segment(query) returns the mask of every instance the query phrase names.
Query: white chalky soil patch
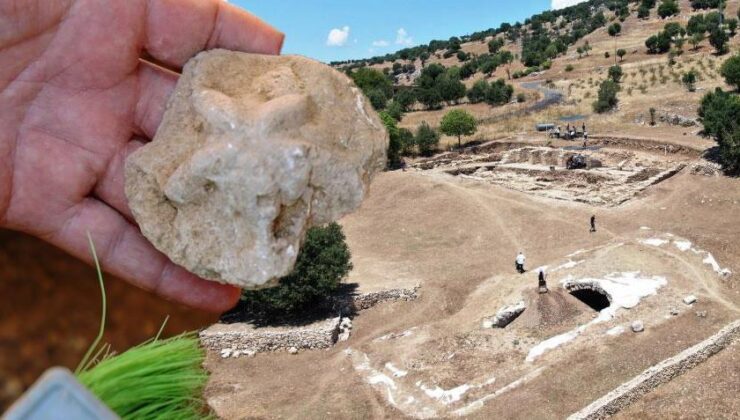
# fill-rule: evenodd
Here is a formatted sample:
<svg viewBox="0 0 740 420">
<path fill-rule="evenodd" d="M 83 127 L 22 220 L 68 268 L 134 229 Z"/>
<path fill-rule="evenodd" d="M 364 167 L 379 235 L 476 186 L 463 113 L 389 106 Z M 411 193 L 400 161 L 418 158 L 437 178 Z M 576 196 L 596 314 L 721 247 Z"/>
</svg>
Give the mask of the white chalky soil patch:
<svg viewBox="0 0 740 420">
<path fill-rule="evenodd" d="M 532 347 L 528 353 L 526 361 L 531 362 L 546 352 L 572 341 L 592 325 L 610 320 L 614 317 L 616 311 L 622 308 L 628 309 L 637 305 L 642 298 L 656 294 L 658 289 L 667 284 L 665 277 L 657 276 L 643 276 L 638 272 L 624 272 L 620 273 L 611 273 L 602 278 L 582 278 L 576 279 L 569 275 L 561 281 L 564 286 L 581 283 L 597 285 L 610 296 L 610 306 L 600 311 L 598 316 L 588 323 L 567 332 L 549 338 Z"/>
<path fill-rule="evenodd" d="M 683 252 L 690 251 L 695 254 L 703 256 L 702 262 L 707 265 L 708 265 L 717 273 L 723 276 L 727 276 L 732 273 L 730 269 L 726 268 L 722 268 L 713 255 L 708 251 L 694 247 L 691 241 L 681 238 L 669 233 L 665 233 L 663 238 L 657 237 L 639 240 L 640 243 L 653 246 L 659 247 L 670 242 L 678 249 Z"/>
</svg>

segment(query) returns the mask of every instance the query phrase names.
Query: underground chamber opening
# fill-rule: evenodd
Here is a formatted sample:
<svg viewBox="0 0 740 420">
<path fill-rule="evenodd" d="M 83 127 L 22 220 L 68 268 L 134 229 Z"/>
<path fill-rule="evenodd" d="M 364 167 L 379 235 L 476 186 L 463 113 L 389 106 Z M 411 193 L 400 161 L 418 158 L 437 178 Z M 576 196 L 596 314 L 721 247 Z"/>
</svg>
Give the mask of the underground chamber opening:
<svg viewBox="0 0 740 420">
<path fill-rule="evenodd" d="M 585 288 L 577 290 L 571 290 L 570 294 L 578 299 L 596 311 L 600 311 L 606 308 L 610 305 L 610 301 L 606 295 L 596 290 Z"/>
</svg>

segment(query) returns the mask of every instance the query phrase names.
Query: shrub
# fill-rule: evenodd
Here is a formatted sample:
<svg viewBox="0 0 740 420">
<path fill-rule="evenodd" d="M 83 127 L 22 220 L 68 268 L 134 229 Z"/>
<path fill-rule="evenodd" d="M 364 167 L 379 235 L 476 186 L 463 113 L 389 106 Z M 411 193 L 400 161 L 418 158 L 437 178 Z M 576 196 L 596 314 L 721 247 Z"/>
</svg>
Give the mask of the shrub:
<svg viewBox="0 0 740 420">
<path fill-rule="evenodd" d="M 426 156 L 430 155 L 437 148 L 440 138 L 438 133 L 424 121 L 417 127 L 417 128 L 414 140 L 419 149 L 419 154 Z"/>
<path fill-rule="evenodd" d="M 697 77 L 696 76 L 696 72 L 692 70 L 688 72 L 684 73 L 681 79 L 682 83 L 686 86 L 687 90 L 691 92 L 695 91 L 695 85 Z"/>
<path fill-rule="evenodd" d="M 247 309 L 250 313 L 273 317 L 296 315 L 332 295 L 337 289 L 341 281 L 349 272 L 352 268 L 350 251 L 345 242 L 345 237 L 340 226 L 336 222 L 323 227 L 314 227 L 308 230 L 305 240 L 299 252 L 294 269 L 291 273 L 280 279 L 280 284 L 272 288 L 257 290 L 245 290 L 241 296 Z"/>
<path fill-rule="evenodd" d="M 720 69 L 720 74 L 724 77 L 727 84 L 733 86 L 736 90 L 740 91 L 740 52 L 734 56 L 726 60 L 722 65 Z"/>
<path fill-rule="evenodd" d="M 740 96 L 727 92 L 723 92 L 719 87 L 713 92 L 707 93 L 702 100 L 698 112 L 704 127 L 704 133 L 715 138 L 719 147 L 719 159 L 726 171 L 736 174 L 740 172 Z"/>
<path fill-rule="evenodd" d="M 567 66 L 566 64 L 565 70 L 566 72 L 570 72 L 574 70 L 574 69 L 573 65 L 569 64 Z"/>
<path fill-rule="evenodd" d="M 604 54 L 605 59 L 606 58 L 610 58 L 610 54 L 607 50 Z"/>
<path fill-rule="evenodd" d="M 656 124 L 655 117 L 656 113 L 656 109 L 651 107 L 649 110 L 650 118 L 650 125 L 653 126 Z"/>
<path fill-rule="evenodd" d="M 618 83 L 619 83 L 623 74 L 623 72 L 621 66 L 615 65 L 609 68 L 608 72 L 608 76 L 613 82 Z"/>
<path fill-rule="evenodd" d="M 400 165 L 401 159 L 401 154 L 403 147 L 399 133 L 399 130 L 397 126 L 397 121 L 385 111 L 381 111 L 379 116 L 387 131 L 389 136 L 389 142 L 387 150 L 387 157 L 388 161 L 387 164 L 389 168 L 396 168 Z"/>
<path fill-rule="evenodd" d="M 598 113 L 604 113 L 614 108 L 618 104 L 617 93 L 619 90 L 619 85 L 611 80 L 605 80 L 600 85 L 597 99 L 593 104 L 594 111 Z"/>
<path fill-rule="evenodd" d="M 516 97 L 517 101 L 517 102 L 522 103 L 526 101 L 526 95 L 523 93 L 518 93 Z"/>
<path fill-rule="evenodd" d="M 680 10 L 678 5 L 675 0 L 663 0 L 658 8 L 658 14 L 662 19 L 678 14 Z"/>
</svg>

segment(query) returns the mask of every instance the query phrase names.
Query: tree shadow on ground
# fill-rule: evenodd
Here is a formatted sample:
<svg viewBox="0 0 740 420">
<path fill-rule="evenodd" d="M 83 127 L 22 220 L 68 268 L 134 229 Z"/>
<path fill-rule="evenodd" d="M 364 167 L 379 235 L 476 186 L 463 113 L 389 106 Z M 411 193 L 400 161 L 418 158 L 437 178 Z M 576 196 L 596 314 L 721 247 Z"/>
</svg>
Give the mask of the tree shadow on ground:
<svg viewBox="0 0 740 420">
<path fill-rule="evenodd" d="M 726 170 L 722 164 L 720 155 L 720 151 L 719 146 L 714 146 L 709 148 L 703 153 L 702 158 L 706 160 L 723 166 L 722 173 L 727 176 L 732 177 L 736 177 L 734 178 L 740 177 L 740 171 L 736 171 L 734 172 Z"/>
<path fill-rule="evenodd" d="M 320 301 L 310 303 L 302 310 L 290 314 L 258 313 L 252 311 L 248 302 L 241 300 L 235 307 L 221 315 L 220 322 L 228 324 L 237 323 L 249 323 L 258 328 L 287 326 L 298 327 L 307 325 L 339 316 L 346 317 L 354 317 L 358 311 L 354 304 L 354 297 L 358 294 L 357 290 L 359 285 L 355 283 L 342 283 L 332 296 Z"/>
</svg>

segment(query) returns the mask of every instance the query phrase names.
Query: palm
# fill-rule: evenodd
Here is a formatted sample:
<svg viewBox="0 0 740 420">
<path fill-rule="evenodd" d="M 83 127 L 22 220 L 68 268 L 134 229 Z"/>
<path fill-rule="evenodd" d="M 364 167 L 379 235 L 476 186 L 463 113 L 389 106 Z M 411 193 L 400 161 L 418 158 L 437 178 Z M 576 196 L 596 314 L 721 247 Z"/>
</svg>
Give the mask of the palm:
<svg viewBox="0 0 740 420">
<path fill-rule="evenodd" d="M 283 36 L 245 12 L 216 0 L 143 0 L 120 2 L 82 0 L 63 2 L 0 0 L 0 25 L 14 25 L 10 36 L 0 31 L 0 122 L 4 128 L 0 134 L 0 221 L 3 226 L 28 232 L 43 238 L 88 261 L 86 231 L 92 235 L 104 268 L 138 285 L 187 304 L 220 311 L 231 305 L 238 294 L 236 289 L 200 279 L 175 266 L 144 239 L 134 224 L 123 193 L 123 165 L 128 154 L 153 137 L 162 116 L 166 100 L 174 86 L 178 75 L 139 59 L 144 49 L 154 59 L 174 69 L 180 68 L 186 60 L 202 49 L 218 47 L 265 53 L 279 53 Z"/>
</svg>

